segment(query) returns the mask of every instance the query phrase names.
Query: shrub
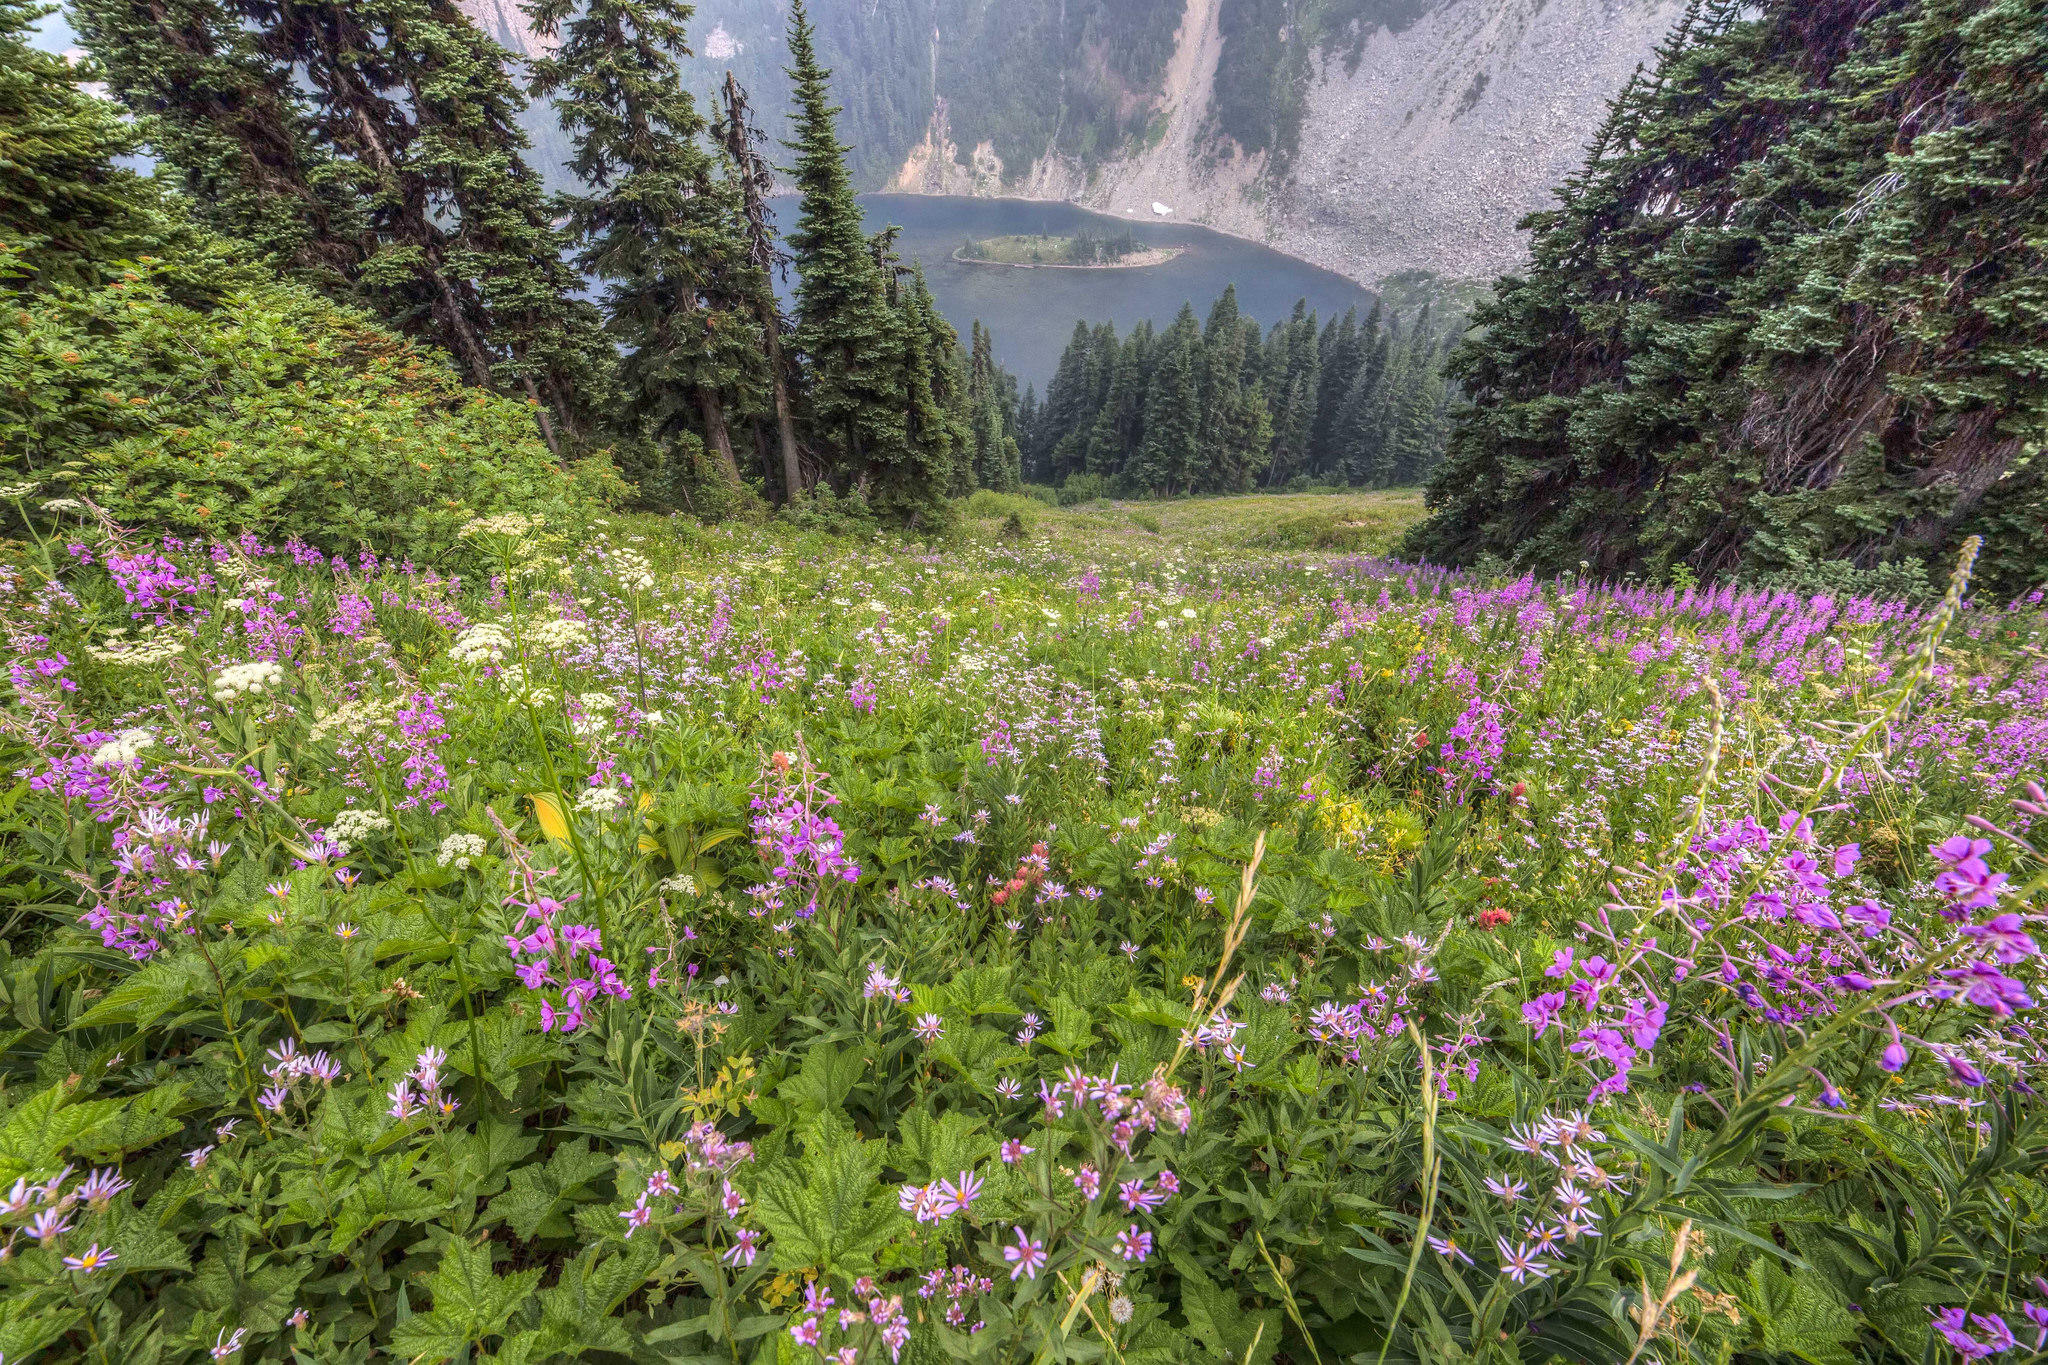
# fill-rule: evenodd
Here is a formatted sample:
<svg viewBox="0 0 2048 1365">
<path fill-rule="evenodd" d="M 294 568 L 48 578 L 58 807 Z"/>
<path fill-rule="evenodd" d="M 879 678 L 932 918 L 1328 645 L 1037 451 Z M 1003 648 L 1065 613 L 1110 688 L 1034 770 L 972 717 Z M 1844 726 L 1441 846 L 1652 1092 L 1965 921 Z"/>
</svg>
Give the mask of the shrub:
<svg viewBox="0 0 2048 1365">
<path fill-rule="evenodd" d="M 1062 502 L 1060 491 L 1048 485 L 1040 484 L 1024 484 L 1020 490 L 1024 495 L 1050 507 L 1066 505 Z"/>
<path fill-rule="evenodd" d="M 366 547 L 401 556 L 428 557 L 451 552 L 459 527 L 479 513 L 522 512 L 559 518 L 627 491 L 601 457 L 573 476 L 558 466 L 540 441 L 531 409 L 521 402 L 462 386 L 442 360 L 358 314 L 294 285 L 235 287 L 211 304 L 180 300 L 161 263 L 143 262 L 101 287 L 58 289 L 28 297 L 7 322 L 0 354 L 1 432 L 10 474 L 89 498 L 118 521 L 186 535 L 293 537 L 334 552 Z"/>
<path fill-rule="evenodd" d="M 879 523 L 872 509 L 857 489 L 840 496 L 827 484 L 820 483 L 783 505 L 776 513 L 777 520 L 794 527 L 839 536 L 871 536 L 877 531 Z"/>
<path fill-rule="evenodd" d="M 1110 482 L 1103 475 L 1094 473 L 1084 473 L 1071 476 L 1058 490 L 1058 504 L 1063 507 L 1077 505 L 1106 498 L 1110 493 Z"/>
</svg>

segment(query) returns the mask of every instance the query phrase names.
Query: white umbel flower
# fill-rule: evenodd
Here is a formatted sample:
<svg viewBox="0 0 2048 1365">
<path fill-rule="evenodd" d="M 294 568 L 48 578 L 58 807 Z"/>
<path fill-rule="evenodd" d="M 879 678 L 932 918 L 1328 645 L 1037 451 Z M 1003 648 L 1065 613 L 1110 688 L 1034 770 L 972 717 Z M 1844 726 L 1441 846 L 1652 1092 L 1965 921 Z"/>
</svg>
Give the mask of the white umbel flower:
<svg viewBox="0 0 2048 1365">
<path fill-rule="evenodd" d="M 102 744 L 94 751 L 93 766 L 109 769 L 134 765 L 143 751 L 154 746 L 154 736 L 146 730 L 132 728 L 121 731 L 112 739 Z"/>
<path fill-rule="evenodd" d="M 482 837 L 474 834 L 458 832 L 448 835 L 441 841 L 436 861 L 441 866 L 463 870 L 470 867 L 473 859 L 483 856 L 486 850 L 486 842 Z"/>
<path fill-rule="evenodd" d="M 391 821 L 381 813 L 359 808 L 347 808 L 338 813 L 329 826 L 328 835 L 330 839 L 353 845 L 376 833 L 389 830 L 392 826 Z"/>
<path fill-rule="evenodd" d="M 513 642 L 503 627 L 495 623 L 484 622 L 472 625 L 460 633 L 449 649 L 448 658 L 453 662 L 463 664 L 500 664 L 513 651 Z"/>
<path fill-rule="evenodd" d="M 212 685 L 213 698 L 222 703 L 231 703 L 248 696 L 258 696 L 280 689 L 283 683 L 283 671 L 275 661 L 257 660 L 228 666 L 215 675 Z"/>
<path fill-rule="evenodd" d="M 588 624 L 584 621 L 561 618 L 556 618 L 538 623 L 531 631 L 531 639 L 537 647 L 547 650 L 562 650 L 587 641 L 590 633 Z"/>
<path fill-rule="evenodd" d="M 575 804 L 577 811 L 601 815 L 618 809 L 624 805 L 625 797 L 620 788 L 612 786 L 603 786 L 588 789 L 580 794 Z"/>
</svg>

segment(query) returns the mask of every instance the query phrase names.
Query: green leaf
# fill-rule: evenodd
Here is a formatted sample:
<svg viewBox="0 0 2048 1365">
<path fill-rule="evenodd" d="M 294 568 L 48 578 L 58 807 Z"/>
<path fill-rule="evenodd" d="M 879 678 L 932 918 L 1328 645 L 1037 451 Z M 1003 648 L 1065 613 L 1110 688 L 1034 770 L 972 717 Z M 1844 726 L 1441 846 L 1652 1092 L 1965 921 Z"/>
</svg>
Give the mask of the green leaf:
<svg viewBox="0 0 2048 1365">
<path fill-rule="evenodd" d="M 438 1269 L 422 1281 L 433 1299 L 431 1311 L 404 1320 L 392 1334 L 391 1351 L 412 1359 L 440 1359 L 456 1356 L 467 1346 L 501 1333 L 514 1311 L 533 1293 L 543 1274 L 536 1268 L 501 1277 L 494 1273 L 488 1248 L 450 1241 Z"/>
<path fill-rule="evenodd" d="M 8 1114 L 0 1129 L 0 1185 L 11 1185 L 14 1181 L 60 1167 L 64 1153 L 73 1145 L 117 1118 L 128 1101 L 115 1099 L 72 1103 L 72 1088 L 59 1084 L 37 1093 Z"/>
<path fill-rule="evenodd" d="M 123 1023 L 145 1028 L 165 1014 L 204 992 L 208 984 L 205 965 L 194 956 L 165 956 L 143 966 L 118 985 L 114 986 L 71 1026 L 75 1029 Z"/>
<path fill-rule="evenodd" d="M 1049 1006 L 1053 1020 L 1053 1028 L 1038 1039 L 1044 1045 L 1063 1056 L 1076 1057 L 1094 1043 L 1091 1017 L 1086 1009 L 1063 993 L 1054 997 Z"/>
<path fill-rule="evenodd" d="M 567 1237 L 574 1231 L 567 1215 L 579 1204 L 593 1202 L 599 1197 L 589 1187 L 615 1170 L 615 1161 L 610 1156 L 592 1153 L 586 1140 L 579 1137 L 558 1147 L 546 1163 L 519 1167 L 510 1172 L 507 1189 L 489 1203 L 486 1222 L 505 1222 L 522 1242 L 541 1237 Z"/>
<path fill-rule="evenodd" d="M 1272 1359 L 1280 1344 L 1282 1311 L 1276 1308 L 1247 1311 L 1240 1306 L 1238 1293 L 1213 1282 L 1191 1255 L 1175 1255 L 1172 1262 L 1181 1279 L 1181 1307 L 1191 1335 L 1217 1357 L 1239 1362 L 1243 1365 L 1262 1365 Z"/>
<path fill-rule="evenodd" d="M 928 1108 L 913 1109 L 898 1128 L 898 1144 L 891 1154 L 890 1164 L 904 1171 L 914 1182 L 924 1183 L 933 1179 L 953 1177 L 984 1159 L 995 1145 L 993 1139 L 981 1131 L 981 1122 L 956 1109 L 935 1117 Z"/>
<path fill-rule="evenodd" d="M 416 1181 L 411 1172 L 418 1153 L 399 1153 L 386 1158 L 373 1173 L 361 1177 L 344 1201 L 336 1216 L 330 1243 L 330 1250 L 338 1255 L 359 1237 L 384 1222 L 423 1223 L 447 1211 L 447 1199 Z"/>
<path fill-rule="evenodd" d="M 72 1144 L 74 1152 L 86 1158 L 103 1161 L 117 1161 L 126 1154 L 139 1151 L 179 1132 L 184 1125 L 180 1116 L 200 1107 L 199 1102 L 185 1100 L 189 1087 L 184 1081 L 172 1081 L 144 1092 L 126 1103 L 110 1121 L 101 1124 Z"/>
<path fill-rule="evenodd" d="M 763 1176 L 756 1191 L 756 1211 L 762 1225 L 772 1238 L 771 1251 L 776 1266 L 791 1271 L 812 1267 L 851 1278 L 865 1272 L 904 1219 L 890 1195 L 879 1183 L 883 1144 L 861 1140 L 844 1119 L 826 1115 L 806 1126 L 802 1159 L 784 1160 Z"/>
<path fill-rule="evenodd" d="M 1843 1304 L 1825 1289 L 1817 1276 L 1788 1274 L 1775 1260 L 1760 1258 L 1749 1265 L 1744 1303 L 1749 1309 L 1759 1346 L 1770 1353 L 1795 1356 L 1818 1365 L 1850 1365 L 1854 1358 L 1847 1346 L 1856 1339 L 1858 1323 Z"/>
<path fill-rule="evenodd" d="M 777 1097 L 795 1107 L 800 1118 L 838 1111 L 861 1076 L 865 1056 L 857 1049 L 842 1049 L 822 1040 L 810 1048 L 798 1073 L 782 1082 L 777 1089 Z"/>
</svg>

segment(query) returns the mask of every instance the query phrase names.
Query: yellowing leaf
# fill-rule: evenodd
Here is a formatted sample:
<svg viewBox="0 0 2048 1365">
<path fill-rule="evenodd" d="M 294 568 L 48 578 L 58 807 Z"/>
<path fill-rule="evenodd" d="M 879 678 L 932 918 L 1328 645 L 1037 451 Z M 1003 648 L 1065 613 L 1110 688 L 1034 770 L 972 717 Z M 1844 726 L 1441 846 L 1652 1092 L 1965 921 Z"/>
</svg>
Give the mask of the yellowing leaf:
<svg viewBox="0 0 2048 1365">
<path fill-rule="evenodd" d="M 567 842 L 571 836 L 562 798 L 557 793 L 532 793 L 528 796 L 534 808 L 536 818 L 545 837 L 551 840 Z"/>
</svg>

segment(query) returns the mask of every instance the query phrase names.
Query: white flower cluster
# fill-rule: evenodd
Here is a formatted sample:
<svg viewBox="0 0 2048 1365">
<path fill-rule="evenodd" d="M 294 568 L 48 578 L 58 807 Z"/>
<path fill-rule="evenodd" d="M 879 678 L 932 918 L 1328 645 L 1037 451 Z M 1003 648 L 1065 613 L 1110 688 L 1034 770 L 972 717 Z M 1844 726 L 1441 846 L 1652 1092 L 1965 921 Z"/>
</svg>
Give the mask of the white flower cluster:
<svg viewBox="0 0 2048 1365">
<path fill-rule="evenodd" d="M 310 739 L 318 741 L 335 734 L 360 735 L 389 726 L 395 719 L 398 702 L 371 697 L 349 701 L 319 717 L 311 728 Z"/>
<path fill-rule="evenodd" d="M 539 623 L 533 628 L 530 639 L 540 649 L 553 651 L 565 649 L 589 640 L 590 631 L 587 622 L 563 618 L 553 618 Z"/>
<path fill-rule="evenodd" d="M 483 856 L 486 850 L 486 841 L 479 835 L 459 832 L 448 835 L 441 841 L 436 861 L 442 867 L 454 866 L 458 871 L 470 868 L 473 859 Z"/>
<path fill-rule="evenodd" d="M 692 897 L 697 896 L 698 888 L 694 877 L 685 873 L 678 873 L 662 880 L 659 884 L 660 889 L 677 895 Z"/>
<path fill-rule="evenodd" d="M 490 516 L 473 518 L 458 531 L 458 537 L 467 538 L 481 535 L 522 536 L 542 525 L 539 519 L 520 513 L 501 513 Z"/>
<path fill-rule="evenodd" d="M 523 700 L 537 706 L 548 706 L 557 699 L 551 690 L 530 678 L 523 667 L 517 661 L 502 666 L 496 680 L 509 699 L 516 701 Z"/>
<path fill-rule="evenodd" d="M 620 788 L 613 786 L 602 786 L 587 789 L 580 794 L 575 803 L 577 811 L 601 815 L 621 808 L 625 803 L 625 796 Z"/>
<path fill-rule="evenodd" d="M 41 486 L 38 482 L 23 482 L 0 486 L 0 498 L 12 499 L 25 497 Z"/>
<path fill-rule="evenodd" d="M 642 553 L 623 547 L 613 553 L 613 567 L 620 585 L 629 591 L 651 591 L 656 583 L 652 565 Z"/>
<path fill-rule="evenodd" d="M 75 499 L 63 497 L 46 500 L 42 505 L 45 512 L 57 513 L 79 511 L 83 509 L 83 504 Z"/>
<path fill-rule="evenodd" d="M 283 671 L 275 661 L 257 660 L 227 666 L 216 675 L 212 684 L 213 697 L 220 702 L 229 704 L 246 696 L 261 695 L 281 687 L 283 682 Z"/>
<path fill-rule="evenodd" d="M 327 833 L 330 841 L 341 843 L 346 846 L 359 843 L 373 834 L 391 829 L 391 821 L 381 813 L 360 808 L 348 808 L 339 812 L 331 822 Z"/>
<path fill-rule="evenodd" d="M 87 645 L 87 655 L 98 662 L 117 666 L 144 667 L 164 662 L 183 653 L 185 648 L 184 642 L 172 634 L 153 630 L 134 640 L 125 639 L 125 627 L 111 630 L 103 646 Z"/>
<path fill-rule="evenodd" d="M 130 766 L 135 763 L 142 752 L 154 746 L 154 736 L 147 730 L 132 728 L 121 731 L 112 739 L 102 744 L 95 750 L 92 761 L 94 766 L 107 769 Z"/>
<path fill-rule="evenodd" d="M 501 664 L 514 648 L 513 640 L 501 625 L 490 622 L 481 622 L 470 626 L 459 634 L 448 651 L 448 658 L 453 662 L 464 664 Z"/>
<path fill-rule="evenodd" d="M 618 705 L 617 699 L 607 692 L 582 692 L 576 698 L 581 714 L 572 723 L 572 733 L 581 738 L 587 738 L 604 732 L 610 728 L 610 714 Z"/>
</svg>

